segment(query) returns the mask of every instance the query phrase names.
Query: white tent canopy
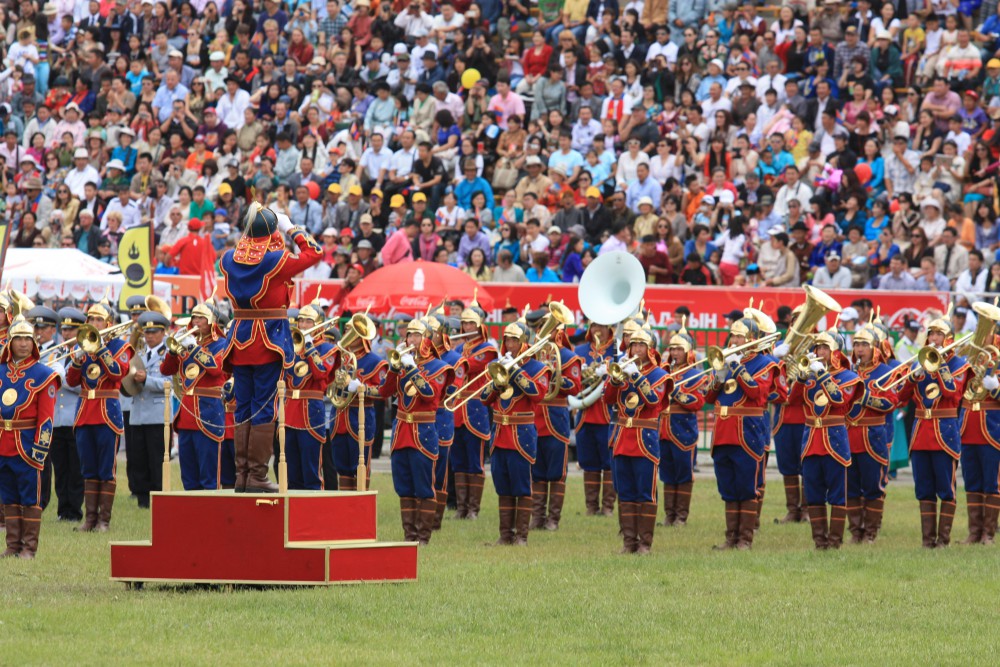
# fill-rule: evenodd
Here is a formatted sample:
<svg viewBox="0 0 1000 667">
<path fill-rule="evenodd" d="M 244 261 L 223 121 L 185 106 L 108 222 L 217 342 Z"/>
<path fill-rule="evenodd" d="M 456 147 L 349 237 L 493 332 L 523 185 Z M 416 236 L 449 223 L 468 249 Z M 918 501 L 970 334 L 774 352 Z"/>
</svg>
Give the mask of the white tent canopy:
<svg viewBox="0 0 1000 667">
<path fill-rule="evenodd" d="M 101 299 L 110 287 L 109 301 L 116 302 L 126 280 L 117 267 L 100 261 L 76 249 L 62 248 L 55 249 L 41 248 L 20 249 L 8 248 L 4 264 L 2 276 L 3 288 L 7 285 L 34 300 L 53 299 L 72 299 L 79 302 L 95 301 Z M 168 300 L 171 293 L 170 283 L 154 282 L 154 294 Z"/>
</svg>

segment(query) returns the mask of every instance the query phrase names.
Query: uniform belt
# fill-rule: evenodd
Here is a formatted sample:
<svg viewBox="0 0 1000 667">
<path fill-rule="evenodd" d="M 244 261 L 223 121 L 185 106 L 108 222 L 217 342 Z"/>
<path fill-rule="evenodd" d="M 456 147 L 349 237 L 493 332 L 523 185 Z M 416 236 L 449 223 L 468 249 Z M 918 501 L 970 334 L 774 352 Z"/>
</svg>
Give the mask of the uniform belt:
<svg viewBox="0 0 1000 667">
<path fill-rule="evenodd" d="M 103 390 L 89 389 L 81 392 L 81 397 L 89 399 L 116 399 L 120 397 L 120 392 L 116 390 Z"/>
<path fill-rule="evenodd" d="M 544 400 L 541 405 L 552 407 L 568 407 L 568 402 L 566 397 L 556 397 L 550 400 Z"/>
<path fill-rule="evenodd" d="M 224 406 L 224 412 L 232 414 L 235 413 L 235 405 L 231 405 L 227 403 Z"/>
<path fill-rule="evenodd" d="M 918 408 L 916 411 L 916 418 L 926 420 L 937 419 L 958 418 L 958 409 L 953 409 Z"/>
<path fill-rule="evenodd" d="M 660 415 L 685 414 L 691 414 L 691 411 L 685 410 L 682 406 L 672 404 L 666 410 L 661 411 Z"/>
<path fill-rule="evenodd" d="M 24 419 L 20 420 L 2 420 L 3 430 L 7 431 L 33 429 L 37 428 L 37 421 L 30 419 Z"/>
<path fill-rule="evenodd" d="M 847 419 L 847 425 L 851 427 L 858 427 L 881 426 L 885 424 L 885 417 L 875 415 L 877 416 L 863 416 L 856 420 Z"/>
<path fill-rule="evenodd" d="M 523 425 L 534 424 L 534 413 L 518 413 L 508 414 L 493 412 L 493 418 L 495 423 L 502 426 L 513 425 Z"/>
<path fill-rule="evenodd" d="M 655 419 L 645 419 L 630 417 L 624 419 L 619 416 L 616 420 L 617 425 L 627 428 L 635 428 L 658 429 L 660 423 Z"/>
<path fill-rule="evenodd" d="M 187 396 L 191 396 L 211 398 L 222 398 L 222 387 L 194 387 L 185 390 L 184 395 Z"/>
<path fill-rule="evenodd" d="M 325 393 L 317 390 L 303 390 L 293 389 L 288 394 L 288 398 L 295 400 L 305 399 L 316 400 L 323 400 L 325 397 Z"/>
<path fill-rule="evenodd" d="M 433 423 L 436 421 L 436 412 L 397 412 L 397 420 L 410 424 Z"/>
<path fill-rule="evenodd" d="M 251 320 L 278 319 L 285 319 L 287 316 L 287 309 L 281 308 L 273 308 L 269 309 L 234 309 L 234 319 Z"/>
<path fill-rule="evenodd" d="M 1000 401 L 992 400 L 986 400 L 984 401 L 978 401 L 970 403 L 970 410 L 973 412 L 992 410 L 1000 410 Z"/>
<path fill-rule="evenodd" d="M 720 406 L 716 408 L 716 415 L 719 417 L 730 417 L 734 416 L 751 417 L 759 417 L 764 415 L 764 409 L 759 407 Z"/>
<path fill-rule="evenodd" d="M 827 417 L 820 417 L 814 418 L 806 417 L 805 424 L 811 428 L 821 428 L 845 425 L 845 418 L 842 416 L 831 416 Z"/>
</svg>

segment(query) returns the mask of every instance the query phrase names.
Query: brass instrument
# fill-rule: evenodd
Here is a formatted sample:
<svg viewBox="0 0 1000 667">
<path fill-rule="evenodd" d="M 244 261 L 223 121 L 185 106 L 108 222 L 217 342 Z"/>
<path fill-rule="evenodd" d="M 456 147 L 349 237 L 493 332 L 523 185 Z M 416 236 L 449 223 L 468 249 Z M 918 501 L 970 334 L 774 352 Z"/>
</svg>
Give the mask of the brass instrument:
<svg viewBox="0 0 1000 667">
<path fill-rule="evenodd" d="M 387 362 L 392 370 L 398 372 L 402 367 L 402 356 L 412 352 L 415 348 L 414 344 L 398 349 L 390 349 L 387 354 Z"/>
<path fill-rule="evenodd" d="M 939 370 L 944 363 L 944 355 L 953 349 L 968 342 L 973 334 L 969 334 L 940 349 L 932 345 L 926 345 L 913 357 L 901 364 L 899 368 L 910 367 L 886 386 L 881 383 L 891 374 L 886 374 L 872 385 L 880 391 L 888 391 L 909 378 L 921 368 L 928 373 L 933 373 Z M 930 389 L 927 398 L 933 398 L 938 394 L 930 395 Z"/>
<path fill-rule="evenodd" d="M 553 368 L 549 386 L 544 398 L 545 401 L 550 401 L 554 399 L 558 396 L 562 382 L 562 366 L 560 350 L 554 343 L 550 342 L 543 348 L 543 353 L 548 359 L 543 361 Z"/>
<path fill-rule="evenodd" d="M 188 352 L 189 346 L 188 339 L 192 339 L 196 337 L 195 331 L 188 329 L 183 331 L 183 335 L 172 335 L 168 337 L 165 344 L 168 351 L 169 352 L 178 356 L 183 356 Z"/>
<path fill-rule="evenodd" d="M 554 333 L 559 326 L 564 326 L 573 322 L 573 314 L 562 302 L 553 302 L 548 305 L 549 313 L 539 330 L 536 342 L 515 358 L 505 361 L 495 361 L 490 363 L 485 370 L 467 382 L 443 402 L 443 407 L 453 413 L 478 395 L 478 391 L 465 392 L 469 395 L 461 397 L 463 390 L 467 387 L 475 387 L 487 374 L 496 387 L 506 387 L 509 383 L 510 370 L 522 360 L 533 356 L 548 344 Z"/>
<path fill-rule="evenodd" d="M 963 396 L 967 401 L 981 401 L 988 397 L 988 392 L 983 386 L 983 380 L 991 370 L 995 369 L 1000 359 L 1000 350 L 992 343 L 995 330 L 1000 319 L 1000 307 L 994 304 L 981 302 L 973 304 L 972 308 L 978 316 L 977 325 L 968 342 L 961 347 L 959 354 L 966 357 L 970 365 L 973 376 L 970 380 Z"/>
<path fill-rule="evenodd" d="M 818 324 L 820 320 L 831 312 L 840 313 L 843 309 L 834 299 L 822 291 L 809 285 L 805 285 L 806 301 L 795 321 L 789 329 L 783 344 L 788 347 L 788 354 L 793 359 L 798 359 L 806 352 L 805 348 L 811 344 L 814 334 L 809 333 Z M 790 375 L 789 379 L 794 379 L 797 368 L 789 364 L 785 371 Z"/>
<path fill-rule="evenodd" d="M 376 329 L 374 322 L 364 313 L 358 313 L 351 318 L 341 339 L 334 346 L 343 352 L 346 362 L 337 371 L 328 391 L 328 395 L 335 409 L 340 410 L 348 407 L 353 399 L 354 393 L 346 391 L 347 387 L 357 373 L 357 357 L 349 348 L 357 339 L 371 340 L 375 337 Z M 332 319 L 313 328 L 303 334 L 303 345 L 305 336 L 320 328 L 327 330 L 329 323 L 336 320 Z"/>
<path fill-rule="evenodd" d="M 129 343 L 135 353 L 130 360 L 129 371 L 125 378 L 121 382 L 121 393 L 127 396 L 135 396 L 141 392 L 142 386 L 135 379 L 136 373 L 146 370 L 144 357 L 145 343 L 141 326 L 134 326 L 129 337 Z M 158 312 L 165 317 L 168 321 L 172 319 L 172 312 L 170 306 L 162 299 L 153 295 L 149 295 L 144 298 L 147 310 Z"/>
<path fill-rule="evenodd" d="M 112 337 L 123 332 L 128 328 L 134 326 L 135 322 L 127 321 L 99 331 L 94 326 L 87 324 L 81 325 L 74 340 L 65 342 L 55 347 L 59 347 L 76 343 L 78 346 L 59 356 L 47 360 L 47 364 L 56 363 L 70 356 L 79 348 L 87 354 L 95 354 L 104 344 L 105 337 Z"/>
<path fill-rule="evenodd" d="M 704 362 L 710 364 L 707 368 L 685 380 L 686 383 L 711 372 L 724 370 L 726 366 L 725 360 L 728 356 L 741 352 L 755 351 L 779 338 L 781 334 L 776 332 L 759 339 L 745 343 L 739 346 L 724 349 L 717 346 L 708 346 L 705 359 L 698 361 L 670 374 L 671 379 L 677 377 L 695 366 Z"/>
<path fill-rule="evenodd" d="M 337 318 L 331 318 L 302 332 L 296 325 L 291 327 L 291 334 L 294 352 L 299 355 L 303 353 L 305 346 L 305 337 L 310 336 L 318 332 L 324 332 L 337 323 Z"/>
<path fill-rule="evenodd" d="M 625 377 L 624 367 L 638 360 L 638 355 L 635 355 L 616 362 L 609 363 L 608 368 L 608 377 L 617 383 L 624 381 Z"/>
<path fill-rule="evenodd" d="M 35 306 L 34 302 L 25 295 L 13 289 L 7 289 L 7 296 L 9 303 L 8 317 L 10 321 L 23 314 Z"/>
</svg>

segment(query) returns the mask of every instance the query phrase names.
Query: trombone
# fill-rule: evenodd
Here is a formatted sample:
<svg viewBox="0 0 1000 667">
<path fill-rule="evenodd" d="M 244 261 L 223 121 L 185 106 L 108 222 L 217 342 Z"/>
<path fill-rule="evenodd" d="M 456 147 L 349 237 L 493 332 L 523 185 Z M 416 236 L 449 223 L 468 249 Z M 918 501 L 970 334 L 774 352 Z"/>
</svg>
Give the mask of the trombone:
<svg viewBox="0 0 1000 667">
<path fill-rule="evenodd" d="M 776 332 L 759 339 L 745 343 L 739 346 L 724 349 L 717 346 L 708 346 L 705 359 L 700 360 L 671 373 L 669 377 L 673 379 L 678 377 L 692 368 L 705 362 L 709 364 L 708 368 L 684 380 L 688 382 L 714 371 L 722 371 L 726 366 L 725 359 L 729 356 L 736 353 L 750 350 L 767 344 L 779 338 L 783 334 Z"/>
<path fill-rule="evenodd" d="M 89 354 L 95 354 L 101 347 L 105 337 L 116 335 L 133 326 L 135 322 L 127 321 L 99 331 L 93 325 L 83 324 L 79 329 L 75 339 L 61 343 L 48 351 L 50 353 L 60 347 L 77 344 L 77 347 L 72 347 L 65 353 L 47 360 L 46 364 L 56 363 L 70 357 L 78 348 Z"/>
<path fill-rule="evenodd" d="M 510 369 L 524 359 L 533 356 L 546 346 L 560 326 L 572 323 L 573 319 L 572 312 L 563 304 L 559 302 L 553 302 L 548 305 L 549 314 L 539 330 L 536 342 L 516 357 L 509 360 L 491 362 L 486 369 L 470 380 L 444 401 L 443 407 L 449 411 L 454 412 L 479 395 L 479 391 L 470 391 L 467 396 L 457 400 L 465 387 L 475 387 L 482 379 L 488 375 L 496 386 L 505 386 L 509 383 Z"/>
<path fill-rule="evenodd" d="M 872 384 L 878 391 L 888 391 L 905 381 L 919 369 L 923 369 L 926 373 L 935 373 L 944 363 L 944 355 L 951 350 L 967 342 L 972 334 L 968 334 L 943 348 L 939 349 L 932 345 L 926 345 L 915 355 L 899 366 L 901 368 L 909 367 L 906 371 L 884 387 L 880 381 L 889 376 L 887 374 Z"/>
</svg>

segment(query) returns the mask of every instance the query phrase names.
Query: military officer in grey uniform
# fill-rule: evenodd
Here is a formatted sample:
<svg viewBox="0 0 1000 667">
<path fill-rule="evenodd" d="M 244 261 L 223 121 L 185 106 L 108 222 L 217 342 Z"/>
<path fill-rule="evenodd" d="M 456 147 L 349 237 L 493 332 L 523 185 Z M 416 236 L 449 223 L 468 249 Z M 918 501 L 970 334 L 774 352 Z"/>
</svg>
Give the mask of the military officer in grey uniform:
<svg viewBox="0 0 1000 667">
<path fill-rule="evenodd" d="M 171 379 L 160 372 L 160 366 L 166 353 L 165 338 L 166 329 L 170 326 L 169 320 L 159 312 L 149 311 L 142 314 L 138 320 L 145 342 L 143 351 L 138 353 L 145 363 L 145 370 L 136 371 L 135 381 L 142 388 L 133 398 L 130 436 L 132 440 L 129 455 L 133 458 L 131 467 L 133 488 L 140 508 L 150 508 L 150 492 L 162 490 L 162 464 L 164 453 L 164 383 Z"/>
<path fill-rule="evenodd" d="M 132 496 L 138 498 L 136 487 L 131 442 L 133 438 L 131 424 L 131 412 L 134 398 L 123 390 L 118 397 L 122 412 L 124 425 L 124 433 L 120 444 L 126 454 L 126 473 L 129 490 Z M 130 318 L 133 322 L 137 322 L 140 316 L 147 311 L 144 295 L 133 295 L 126 300 L 126 306 Z M 122 337 L 132 342 L 137 340 L 131 336 L 131 331 L 126 331 Z M 133 355 L 137 355 L 141 351 L 142 345 L 134 345 Z"/>
<path fill-rule="evenodd" d="M 65 369 L 72 361 L 68 358 L 49 364 L 60 376 L 60 387 L 57 393 L 52 442 L 48 459 L 52 461 L 58 505 L 57 512 L 59 520 L 77 523 L 83 520 L 82 508 L 84 496 L 84 487 L 76 441 L 73 430 L 79 401 L 80 387 L 69 387 L 65 381 Z M 76 308 L 66 307 L 58 311 L 57 320 L 61 338 L 65 341 L 74 341 L 78 328 L 87 321 L 85 314 Z M 62 346 L 53 356 L 58 356 L 68 351 L 68 346 Z M 46 355 L 43 351 L 41 361 L 46 364 L 53 354 Z"/>
<path fill-rule="evenodd" d="M 49 307 L 39 305 L 32 308 L 24 313 L 26 319 L 33 327 L 35 340 L 39 350 L 41 363 L 45 363 L 47 358 L 53 358 L 59 351 L 51 352 L 58 342 L 56 325 L 57 321 L 57 313 Z M 42 474 L 42 486 L 40 498 L 40 505 L 43 510 L 47 507 L 51 498 L 52 472 L 51 456 L 46 458 Z"/>
</svg>

